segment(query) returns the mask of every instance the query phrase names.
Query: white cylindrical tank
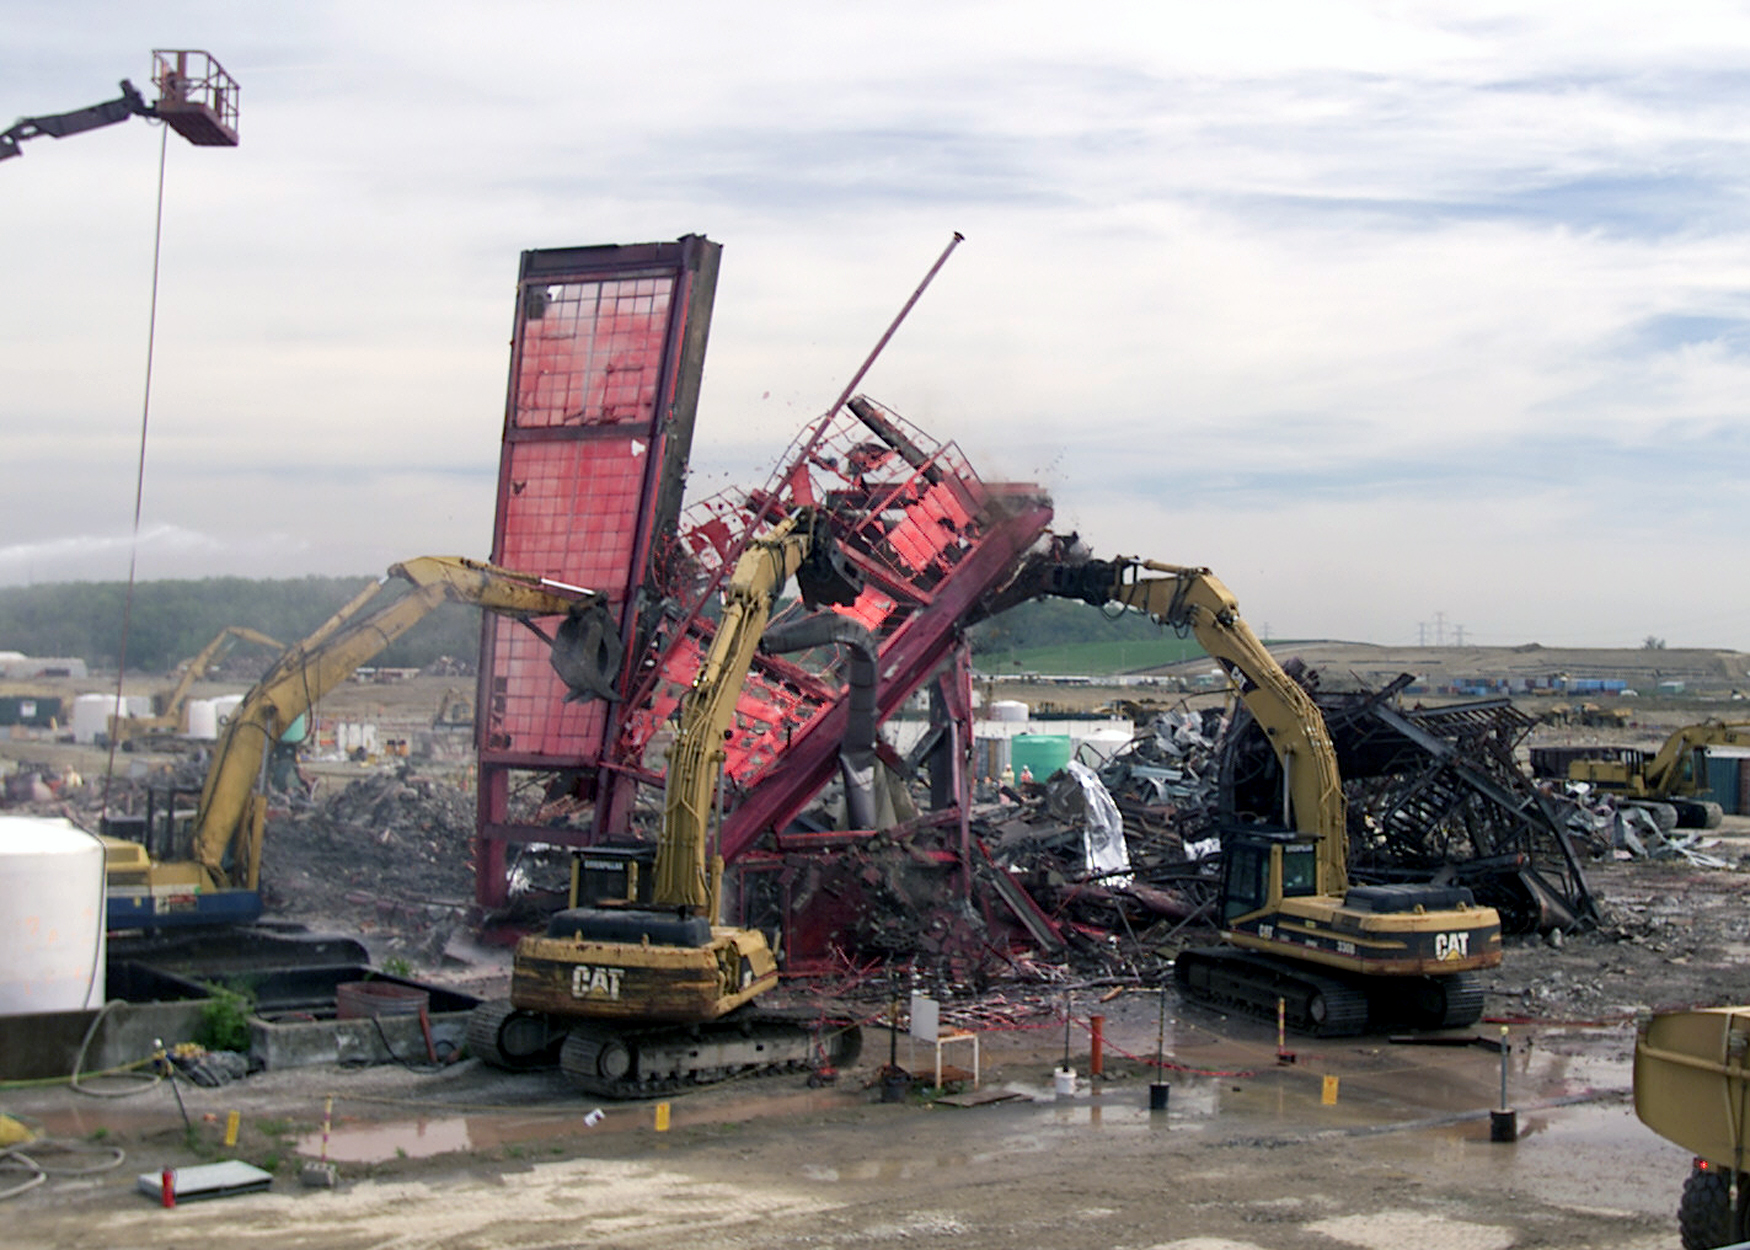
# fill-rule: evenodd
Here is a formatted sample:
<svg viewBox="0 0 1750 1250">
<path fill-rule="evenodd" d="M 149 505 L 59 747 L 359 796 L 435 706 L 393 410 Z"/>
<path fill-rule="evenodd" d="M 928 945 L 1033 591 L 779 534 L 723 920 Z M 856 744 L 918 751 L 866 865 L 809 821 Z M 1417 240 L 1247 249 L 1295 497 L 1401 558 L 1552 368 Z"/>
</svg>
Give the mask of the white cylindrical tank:
<svg viewBox="0 0 1750 1250">
<path fill-rule="evenodd" d="M 102 844 L 64 818 L 0 815 L 0 1016 L 84 1010 L 101 1006 L 105 1000 L 105 859 Z"/>
<path fill-rule="evenodd" d="M 1030 715 L 1030 707 L 1026 702 L 1011 700 L 999 700 L 991 703 L 989 707 L 989 719 L 1000 722 L 1027 722 Z"/>
<path fill-rule="evenodd" d="M 243 701 L 245 696 L 241 695 L 224 695 L 213 698 L 212 702 L 216 723 L 219 729 L 223 729 Z"/>
<path fill-rule="evenodd" d="M 76 696 L 73 702 L 71 724 L 75 742 L 89 745 L 102 736 L 107 736 L 110 716 L 127 716 L 127 706 L 125 701 L 111 694 L 89 693 Z"/>
<path fill-rule="evenodd" d="M 214 741 L 218 735 L 218 720 L 213 699 L 192 699 L 185 703 L 188 738 L 203 741 Z"/>
<path fill-rule="evenodd" d="M 1073 757 L 1092 767 L 1097 768 L 1131 743 L 1134 737 L 1132 733 L 1121 730 L 1108 728 L 1097 728 L 1084 733 L 1073 734 Z"/>
</svg>

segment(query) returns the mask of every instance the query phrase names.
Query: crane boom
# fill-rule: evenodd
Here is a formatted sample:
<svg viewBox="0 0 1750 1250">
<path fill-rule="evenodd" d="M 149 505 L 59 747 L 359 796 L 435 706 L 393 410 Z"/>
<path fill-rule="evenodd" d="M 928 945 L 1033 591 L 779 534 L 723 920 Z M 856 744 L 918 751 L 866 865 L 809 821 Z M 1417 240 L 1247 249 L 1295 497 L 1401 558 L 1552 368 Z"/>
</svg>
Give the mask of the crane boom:
<svg viewBox="0 0 1750 1250">
<path fill-rule="evenodd" d="M 22 155 L 21 142 L 44 135 L 58 139 L 116 124 L 136 115 L 162 121 L 196 146 L 238 146 L 239 86 L 211 54 L 199 49 L 154 50 L 152 81 L 160 94 L 150 105 L 126 78 L 120 82 L 121 95 L 115 99 L 63 113 L 22 118 L 0 134 L 0 160 Z"/>
<path fill-rule="evenodd" d="M 124 79 L 120 82 L 121 95 L 113 100 L 64 113 L 22 118 L 6 131 L 0 133 L 0 160 L 22 155 L 20 145 L 23 140 L 45 135 L 57 139 L 119 123 L 133 116 L 153 116 L 153 110 L 130 82 Z"/>
</svg>

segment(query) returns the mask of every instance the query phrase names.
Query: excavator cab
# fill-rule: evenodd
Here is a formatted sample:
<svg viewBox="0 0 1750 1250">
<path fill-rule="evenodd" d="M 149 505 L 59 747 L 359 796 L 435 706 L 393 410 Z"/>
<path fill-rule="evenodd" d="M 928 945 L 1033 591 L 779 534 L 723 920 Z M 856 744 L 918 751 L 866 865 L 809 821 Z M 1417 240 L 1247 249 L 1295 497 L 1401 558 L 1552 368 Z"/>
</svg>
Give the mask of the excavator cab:
<svg viewBox="0 0 1750 1250">
<path fill-rule="evenodd" d="M 1223 833 L 1224 860 L 1222 890 L 1222 913 L 1224 925 L 1251 913 L 1275 909 L 1283 898 L 1311 896 L 1318 893 L 1316 839 L 1287 830 L 1270 830 L 1253 827 Z"/>
</svg>

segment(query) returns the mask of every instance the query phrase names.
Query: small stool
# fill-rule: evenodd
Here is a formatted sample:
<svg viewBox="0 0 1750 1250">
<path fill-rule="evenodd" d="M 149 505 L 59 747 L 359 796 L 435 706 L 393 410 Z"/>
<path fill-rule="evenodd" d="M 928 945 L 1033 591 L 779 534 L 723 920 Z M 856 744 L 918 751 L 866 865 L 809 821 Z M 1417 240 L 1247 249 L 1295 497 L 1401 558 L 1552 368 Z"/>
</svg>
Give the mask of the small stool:
<svg viewBox="0 0 1750 1250">
<path fill-rule="evenodd" d="M 980 1051 L 979 1036 L 975 1031 L 951 1028 L 943 1031 L 940 1021 L 940 1004 L 927 996 L 914 993 L 911 998 L 911 1021 L 909 1031 L 909 1062 L 915 1070 L 915 1043 L 921 1040 L 935 1047 L 935 1087 L 939 1089 L 942 1085 L 943 1047 L 949 1044 L 971 1042 L 973 1087 L 977 1088 L 980 1082 Z"/>
</svg>

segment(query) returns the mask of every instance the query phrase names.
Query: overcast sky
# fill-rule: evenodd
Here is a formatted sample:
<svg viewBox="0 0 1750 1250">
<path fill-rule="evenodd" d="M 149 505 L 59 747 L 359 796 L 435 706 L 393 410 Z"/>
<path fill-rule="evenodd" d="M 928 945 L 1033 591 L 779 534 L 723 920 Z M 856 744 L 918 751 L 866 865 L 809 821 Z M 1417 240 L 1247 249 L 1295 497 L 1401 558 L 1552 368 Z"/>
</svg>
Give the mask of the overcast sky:
<svg viewBox="0 0 1750 1250">
<path fill-rule="evenodd" d="M 1211 565 L 1273 636 L 1502 644 L 1749 646 L 1746 453 L 1750 438 L 1750 18 L 1742 4 L 1482 3 L 637 3 L 40 3 L 0 0 L 0 119 L 65 111 L 113 97 L 123 76 L 147 92 L 152 48 L 209 49 L 242 85 L 241 147 L 204 150 L 170 135 L 139 577 L 376 573 L 408 555 L 488 552 L 518 254 L 528 248 L 712 237 L 724 250 L 689 491 L 758 484 L 800 426 L 830 403 L 956 229 L 967 237 L 861 388 L 934 435 L 958 442 L 986 478 L 1039 480 L 1095 551 Z M 137 119 L 65 140 L 37 139 L 0 167 L 0 584 L 127 576 L 145 378 L 160 130 Z"/>
</svg>

